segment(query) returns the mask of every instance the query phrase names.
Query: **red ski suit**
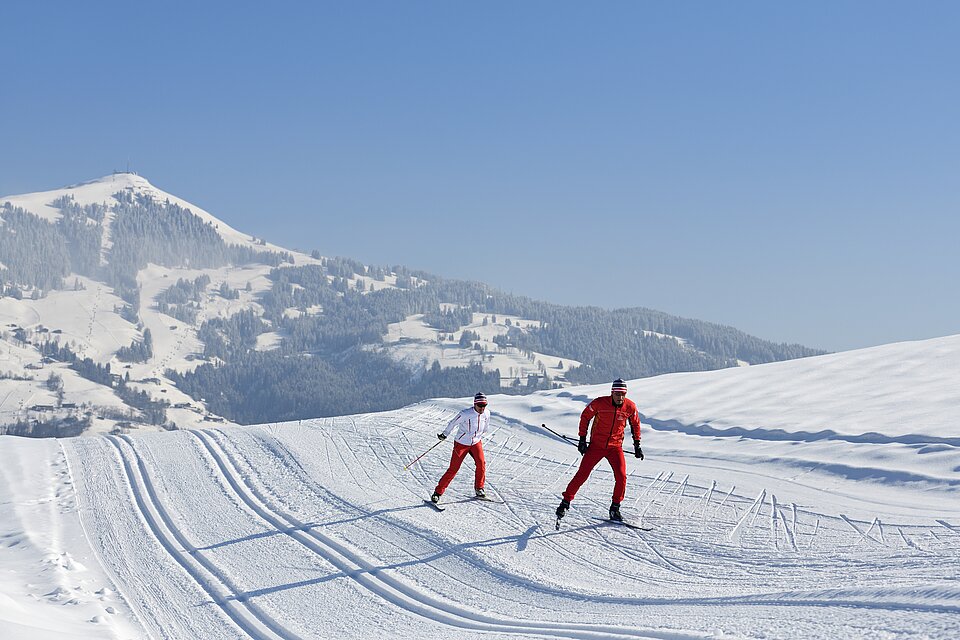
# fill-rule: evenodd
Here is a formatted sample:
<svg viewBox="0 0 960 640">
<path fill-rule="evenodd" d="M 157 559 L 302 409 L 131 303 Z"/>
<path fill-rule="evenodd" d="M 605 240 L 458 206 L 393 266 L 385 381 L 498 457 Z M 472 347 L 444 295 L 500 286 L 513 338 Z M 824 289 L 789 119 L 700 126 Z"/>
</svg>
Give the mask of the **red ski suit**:
<svg viewBox="0 0 960 640">
<path fill-rule="evenodd" d="M 622 503 L 626 487 L 626 468 L 622 445 L 626 426 L 629 421 L 634 440 L 639 440 L 641 436 L 640 429 L 641 424 L 637 407 L 633 401 L 625 398 L 619 407 L 613 404 L 612 396 L 604 396 L 595 399 L 585 408 L 581 415 L 579 427 L 579 437 L 585 437 L 591 421 L 593 421 L 588 448 L 582 459 L 580 467 L 562 495 L 569 502 L 573 500 L 577 492 L 601 459 L 606 458 L 610 464 L 614 474 L 615 484 L 612 502 L 618 504 Z"/>
</svg>

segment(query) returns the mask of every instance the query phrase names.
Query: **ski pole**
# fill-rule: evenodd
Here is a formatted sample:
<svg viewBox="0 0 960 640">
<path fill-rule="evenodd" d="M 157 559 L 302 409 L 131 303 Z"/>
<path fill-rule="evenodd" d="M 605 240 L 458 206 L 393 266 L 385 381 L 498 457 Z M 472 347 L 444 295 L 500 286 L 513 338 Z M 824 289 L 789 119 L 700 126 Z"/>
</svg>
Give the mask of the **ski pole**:
<svg viewBox="0 0 960 640">
<path fill-rule="evenodd" d="M 404 470 L 407 470 L 423 457 L 437 446 L 443 442 L 443 440 L 438 440 L 438 442 L 436 443 L 419 456 L 412 461 L 404 467 Z"/>
<path fill-rule="evenodd" d="M 546 424 L 541 424 L 541 427 L 545 429 L 551 433 L 563 439 L 572 443 L 572 441 L 577 440 L 571 437 L 561 434 L 546 426 Z"/>
<path fill-rule="evenodd" d="M 543 428 L 567 442 L 573 446 L 578 446 L 574 443 L 579 440 L 578 439 L 565 435 L 559 433 L 548 427 L 544 424 L 541 424 L 542 429 Z M 624 449 L 625 453 L 629 450 Z"/>
</svg>

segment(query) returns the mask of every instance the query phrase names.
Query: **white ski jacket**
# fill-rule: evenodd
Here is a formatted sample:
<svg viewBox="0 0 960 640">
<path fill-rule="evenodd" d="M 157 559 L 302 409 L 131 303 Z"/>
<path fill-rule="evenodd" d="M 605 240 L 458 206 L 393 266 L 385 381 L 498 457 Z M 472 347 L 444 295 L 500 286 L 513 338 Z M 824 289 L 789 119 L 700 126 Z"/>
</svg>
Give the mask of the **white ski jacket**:
<svg viewBox="0 0 960 640">
<path fill-rule="evenodd" d="M 483 435 L 489 427 L 489 413 L 487 409 L 479 415 L 473 407 L 469 407 L 456 415 L 448 424 L 442 433 L 447 436 L 456 429 L 457 433 L 455 440 L 459 444 L 467 446 L 471 446 L 481 441 Z"/>
</svg>

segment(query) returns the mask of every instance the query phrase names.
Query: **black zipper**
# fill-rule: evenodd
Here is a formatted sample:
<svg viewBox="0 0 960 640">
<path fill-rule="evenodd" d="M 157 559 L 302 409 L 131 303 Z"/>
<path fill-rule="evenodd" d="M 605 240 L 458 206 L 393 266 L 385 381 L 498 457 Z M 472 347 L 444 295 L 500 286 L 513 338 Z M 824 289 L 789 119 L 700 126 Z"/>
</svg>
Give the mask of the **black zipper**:
<svg viewBox="0 0 960 640">
<path fill-rule="evenodd" d="M 610 440 L 612 436 L 612 433 L 616 425 L 619 409 L 614 403 L 615 412 L 610 432 L 608 433 L 608 437 L 606 445 L 608 449 L 610 446 Z M 613 404 L 612 399 L 611 400 L 611 404 Z"/>
</svg>

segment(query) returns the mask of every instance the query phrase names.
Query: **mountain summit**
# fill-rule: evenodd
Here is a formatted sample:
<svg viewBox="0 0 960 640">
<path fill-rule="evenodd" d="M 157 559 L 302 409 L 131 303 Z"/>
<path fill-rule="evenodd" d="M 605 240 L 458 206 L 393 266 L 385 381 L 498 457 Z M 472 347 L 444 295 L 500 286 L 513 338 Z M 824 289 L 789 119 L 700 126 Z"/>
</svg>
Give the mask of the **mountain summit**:
<svg viewBox="0 0 960 640">
<path fill-rule="evenodd" d="M 135 173 L 124 172 L 110 174 L 97 179 L 58 189 L 16 196 L 0 197 L 0 204 L 8 204 L 13 207 L 22 209 L 49 222 L 57 222 L 63 215 L 61 209 L 53 204 L 67 198 L 80 207 L 93 206 L 104 206 L 108 211 L 116 205 L 115 195 L 122 192 L 129 193 L 137 197 L 152 199 L 158 202 L 168 202 L 183 208 L 204 222 L 213 226 L 224 241 L 240 245 L 263 246 L 276 250 L 283 250 L 273 245 L 260 245 L 248 235 L 236 230 L 203 209 L 154 186 L 146 178 Z"/>
</svg>

